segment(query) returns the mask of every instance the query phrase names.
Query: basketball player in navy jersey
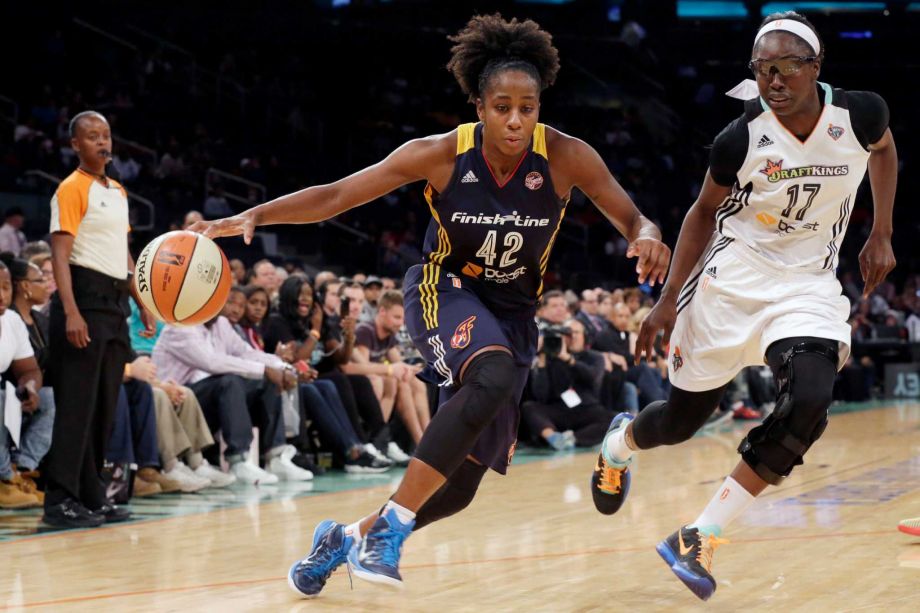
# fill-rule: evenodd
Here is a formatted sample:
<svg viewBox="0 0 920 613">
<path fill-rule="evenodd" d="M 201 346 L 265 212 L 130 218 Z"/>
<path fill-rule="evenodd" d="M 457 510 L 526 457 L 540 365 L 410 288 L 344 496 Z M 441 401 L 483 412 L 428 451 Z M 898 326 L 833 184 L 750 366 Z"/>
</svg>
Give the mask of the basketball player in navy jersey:
<svg viewBox="0 0 920 613">
<path fill-rule="evenodd" d="M 716 137 L 702 191 L 684 220 L 675 252 L 674 264 L 659 300 L 640 330 L 636 353 L 652 356 L 652 344 L 660 329 L 669 348 L 669 377 L 674 387 L 668 400 L 650 404 L 633 420 L 629 415 L 617 415 L 605 439 L 592 480 L 595 505 L 601 513 L 614 514 L 624 502 L 630 481 L 629 462 L 636 451 L 687 441 L 716 409 L 729 381 L 745 366 L 768 363 L 779 386 L 774 413 L 746 436 L 738 450 L 743 457 L 700 516 L 657 545 L 658 552 L 675 574 L 701 599 L 709 598 L 717 586 L 709 568 L 723 529 L 743 512 L 767 486 L 780 484 L 824 431 L 836 373 L 850 352 L 849 304 L 835 275 L 840 247 L 859 186 L 868 168 L 874 203 L 874 225 L 859 259 L 867 297 L 896 265 L 891 243 L 893 205 L 898 164 L 885 101 L 875 93 L 837 89 L 818 81 L 825 50 L 819 36 L 807 19 L 792 12 L 768 16 L 755 38 L 750 66 L 757 80 L 744 83 L 728 94 L 745 99 L 744 113 Z"/>
<path fill-rule="evenodd" d="M 572 188 L 580 188 L 629 241 L 628 255 L 637 257 L 639 281 L 662 282 L 671 256 L 656 227 L 641 214 L 610 173 L 597 153 L 582 141 L 538 123 L 541 91 L 554 82 L 560 64 L 549 34 L 532 21 L 504 21 L 497 15 L 474 17 L 455 38 L 449 68 L 476 107 L 479 123 L 462 125 L 450 133 L 409 141 L 381 162 L 333 184 L 311 187 L 223 220 L 197 223 L 192 229 L 213 237 L 243 234 L 247 243 L 258 225 L 319 222 L 380 197 L 405 184 L 426 180 L 425 195 L 433 218 L 425 238 L 424 263 L 411 268 L 405 278 L 406 323 L 417 347 L 428 361 L 427 374 L 441 385 L 440 407 L 421 440 L 398 490 L 380 511 L 348 526 L 326 520 L 316 527 L 311 554 L 291 567 L 288 584 L 302 596 L 318 595 L 330 573 L 347 559 L 357 577 L 397 587 L 402 583 L 398 567 L 402 544 L 411 531 L 460 511 L 470 503 L 488 467 L 504 474 L 513 454 L 519 418 L 518 403 L 536 351 L 538 336 L 534 317 L 550 252 L 560 227 Z"/>
</svg>

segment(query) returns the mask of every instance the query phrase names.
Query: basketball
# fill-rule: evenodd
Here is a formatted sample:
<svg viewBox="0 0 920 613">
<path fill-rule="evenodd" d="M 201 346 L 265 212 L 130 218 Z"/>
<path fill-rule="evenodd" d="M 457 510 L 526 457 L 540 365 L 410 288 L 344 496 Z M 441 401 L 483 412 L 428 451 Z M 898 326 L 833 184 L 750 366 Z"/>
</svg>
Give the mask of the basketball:
<svg viewBox="0 0 920 613">
<path fill-rule="evenodd" d="M 227 258 L 220 248 L 210 239 L 200 234 L 186 231 L 174 231 L 159 236 L 147 245 L 138 258 L 135 269 L 134 282 L 138 295 L 145 306 L 160 320 L 168 324 L 195 325 L 208 321 L 220 312 L 226 302 L 231 284 L 231 272 Z"/>
</svg>

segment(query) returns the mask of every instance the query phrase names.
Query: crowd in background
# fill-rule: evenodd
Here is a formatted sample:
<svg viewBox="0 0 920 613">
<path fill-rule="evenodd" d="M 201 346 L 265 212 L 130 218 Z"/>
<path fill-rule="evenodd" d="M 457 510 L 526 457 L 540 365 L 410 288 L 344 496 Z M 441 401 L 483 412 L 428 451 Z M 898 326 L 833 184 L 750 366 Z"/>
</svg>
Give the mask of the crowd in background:
<svg viewBox="0 0 920 613">
<path fill-rule="evenodd" d="M 436 409 L 436 379 L 428 377 L 404 327 L 401 279 L 352 271 L 348 277 L 326 270 L 309 272 L 295 263 L 263 259 L 248 267 L 238 258 L 229 262 L 234 284 L 219 318 L 191 328 L 158 325 L 155 336 L 146 335 L 135 304 L 128 322 L 134 355 L 126 367 L 114 425 L 108 442 L 106 479 L 123 480 L 121 496 L 196 491 L 239 483 L 270 485 L 281 480 L 305 481 L 328 470 L 377 474 L 405 464 Z M 655 359 L 634 362 L 636 333 L 656 300 L 646 287 L 569 289 L 559 286 L 544 293 L 537 316 L 541 342 L 524 399 L 519 437 L 521 442 L 558 451 L 597 445 L 617 411 L 637 412 L 649 403 L 667 398 L 669 389 L 666 349 L 657 341 Z M 30 342 L 40 367 L 48 360 L 47 309 L 55 287 L 48 244 L 42 240 L 28 242 L 22 231 L 22 210 L 8 209 L 0 233 L 5 268 L 0 271 L 0 308 L 23 321 L 29 338 L 0 333 L 0 355 L 18 356 L 16 343 Z M 919 275 L 912 275 L 900 292 L 889 282 L 863 300 L 853 279 L 843 276 L 843 286 L 851 299 L 854 344 L 884 340 L 920 342 Z M 30 409 L 17 446 L 6 435 L 0 453 L 0 507 L 19 508 L 41 504 L 40 460 L 48 451 L 54 404 L 45 399 Z M 736 377 L 710 423 L 713 427 L 732 419 L 759 420 L 773 409 L 774 385 L 766 366 L 747 368 Z M 835 395 L 840 400 L 864 400 L 879 393 L 880 373 L 871 356 L 855 351 L 840 375 Z M 5 375 L 16 382 L 12 367 Z"/>
</svg>

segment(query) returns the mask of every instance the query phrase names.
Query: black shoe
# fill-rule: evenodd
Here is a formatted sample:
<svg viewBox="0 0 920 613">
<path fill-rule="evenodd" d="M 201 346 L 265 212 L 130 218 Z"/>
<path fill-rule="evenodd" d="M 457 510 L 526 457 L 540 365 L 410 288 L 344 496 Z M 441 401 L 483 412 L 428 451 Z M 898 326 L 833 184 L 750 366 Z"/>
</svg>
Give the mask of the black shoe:
<svg viewBox="0 0 920 613">
<path fill-rule="evenodd" d="M 383 460 L 372 455 L 366 451 L 362 451 L 360 455 L 354 460 L 350 459 L 346 460 L 344 468 L 347 473 L 380 473 L 385 472 L 391 468 L 393 464 L 388 460 Z"/>
<path fill-rule="evenodd" d="M 92 511 L 94 514 L 103 518 L 105 523 L 117 523 L 130 519 L 132 514 L 127 508 L 118 506 L 112 503 L 107 502 L 101 507 Z"/>
<path fill-rule="evenodd" d="M 717 547 L 728 542 L 711 534 L 704 534 L 694 527 L 683 527 L 657 545 L 656 550 L 672 571 L 694 594 L 703 600 L 708 600 L 716 590 L 716 581 L 711 573 L 712 554 Z"/>
<path fill-rule="evenodd" d="M 312 472 L 315 476 L 325 474 L 325 469 L 315 464 L 308 454 L 298 453 L 291 459 L 292 463 L 301 468 Z"/>
<path fill-rule="evenodd" d="M 45 506 L 42 521 L 47 525 L 66 528 L 88 528 L 101 526 L 105 521 L 104 517 L 91 512 L 78 501 L 72 498 L 68 498 L 55 505 Z"/>
</svg>

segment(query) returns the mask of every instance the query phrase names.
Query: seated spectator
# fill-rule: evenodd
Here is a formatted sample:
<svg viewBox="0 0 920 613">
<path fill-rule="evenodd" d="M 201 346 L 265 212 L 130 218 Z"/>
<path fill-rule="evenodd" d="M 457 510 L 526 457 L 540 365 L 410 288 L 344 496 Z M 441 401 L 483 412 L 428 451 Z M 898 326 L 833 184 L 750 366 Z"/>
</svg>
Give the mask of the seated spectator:
<svg viewBox="0 0 920 613">
<path fill-rule="evenodd" d="M 599 302 L 597 290 L 591 289 L 582 291 L 579 311 L 574 316 L 584 325 L 586 332 L 586 340 L 590 346 L 593 342 L 594 337 L 604 329 L 604 318 L 599 315 Z"/>
<path fill-rule="evenodd" d="M 10 252 L 15 256 L 19 257 L 26 243 L 26 238 L 21 229 L 26 221 L 21 207 L 15 206 L 5 210 L 4 222 L 0 228 L 0 252 Z"/>
<path fill-rule="evenodd" d="M 267 291 L 272 302 L 276 299 L 280 284 L 276 267 L 270 260 L 264 259 L 254 263 L 251 272 L 251 278 L 249 283 L 263 288 Z"/>
<path fill-rule="evenodd" d="M 42 253 L 31 257 L 29 261 L 39 267 L 45 282 L 45 288 L 48 299 L 43 305 L 37 305 L 47 316 L 50 303 L 50 298 L 57 290 L 53 272 L 53 265 L 51 255 Z"/>
<path fill-rule="evenodd" d="M 196 222 L 204 220 L 201 212 L 194 210 L 190 210 L 185 216 L 181 228 L 183 230 L 185 230 Z"/>
<path fill-rule="evenodd" d="M 421 365 L 411 366 L 403 362 L 398 349 L 397 333 L 404 322 L 404 311 L 402 294 L 394 290 L 381 294 L 375 321 L 371 324 L 362 324 L 356 327 L 355 350 L 345 372 L 369 375 L 380 378 L 383 388 L 396 384 L 395 407 L 414 443 L 418 444 L 430 420 L 430 414 L 427 387 L 416 375 L 422 369 Z"/>
<path fill-rule="evenodd" d="M 538 315 L 538 324 L 541 330 L 545 329 L 549 325 L 562 326 L 569 318 L 568 308 L 564 294 L 558 290 L 550 290 L 543 295 L 540 311 Z"/>
<path fill-rule="evenodd" d="M 224 194 L 224 190 L 221 186 L 217 186 L 214 190 L 210 192 L 203 205 L 204 215 L 209 219 L 213 219 L 233 216 L 235 213 L 229 203 Z"/>
<path fill-rule="evenodd" d="M 534 400 L 525 402 L 522 407 L 522 416 L 532 436 L 544 441 L 558 451 L 577 446 L 584 447 L 597 445 L 601 442 L 614 414 L 600 404 L 599 395 L 604 369 L 604 356 L 585 348 L 585 328 L 579 320 L 571 319 L 562 324 L 571 332 L 568 336 L 551 331 L 544 338 L 538 353 L 537 362 L 531 373 L 530 384 Z"/>
<path fill-rule="evenodd" d="M 43 494 L 37 490 L 34 480 L 39 464 L 50 447 L 55 410 L 52 388 L 42 387 L 43 377 L 30 342 L 29 332 L 19 315 L 13 310 L 8 308 L 12 300 L 13 286 L 9 269 L 0 262 L 0 370 L 8 380 L 15 383 L 23 414 L 19 442 L 15 450 L 11 450 L 12 439 L 8 431 L 0 426 L 0 508 L 21 508 L 43 506 Z M 5 410 L 5 389 L 0 389 L 0 424 L 2 424 Z"/>
<path fill-rule="evenodd" d="M 245 264 L 239 259 L 233 258 L 229 262 L 233 278 L 232 283 L 239 286 L 244 285 L 247 272 Z"/>
<path fill-rule="evenodd" d="M 347 472 L 382 472 L 393 465 L 367 438 L 360 439 L 355 425 L 359 420 L 355 406 L 349 412 L 343 399 L 353 397 L 351 384 L 342 373 L 332 373 L 326 378 L 317 380 L 318 373 L 313 367 L 327 357 L 323 343 L 324 332 L 327 337 L 330 329 L 324 325 L 326 319 L 322 305 L 314 300 L 313 290 L 308 281 L 300 276 L 293 276 L 283 283 L 279 293 L 278 312 L 271 315 L 265 327 L 265 340 L 249 331 L 249 336 L 266 349 L 274 352 L 291 363 L 297 364 L 300 375 L 301 408 L 304 416 L 311 413 L 327 432 L 339 425 L 340 432 L 330 433 L 330 440 L 358 442 L 342 449 Z M 256 304 L 254 311 L 251 298 L 259 294 L 252 293 L 244 320 L 259 326 L 268 304 Z M 302 418 L 299 430 L 305 434 Z M 344 421 L 349 421 L 348 428 L 342 425 Z M 339 348 L 333 347 L 332 354 Z M 254 288 L 264 293 L 262 288 Z"/>
<path fill-rule="evenodd" d="M 38 256 L 51 256 L 51 247 L 46 241 L 42 240 L 26 242 L 19 256 L 22 259 L 36 264 L 41 268 L 41 262 L 32 260 Z"/>
<path fill-rule="evenodd" d="M 17 312 L 27 328 L 30 342 L 40 369 L 44 375 L 47 363 L 49 320 L 47 315 L 38 310 L 41 306 L 47 303 L 49 298 L 45 279 L 38 266 L 20 259 L 9 258 L 6 254 L 0 254 L 0 259 L 8 266 L 13 282 L 13 309 Z"/>
<path fill-rule="evenodd" d="M 617 303 L 612 307 L 608 317 L 608 326 L 596 338 L 592 348 L 605 354 L 615 370 L 623 370 L 626 374 L 627 380 L 638 387 L 641 402 L 643 406 L 655 401 L 667 399 L 668 391 L 661 374 L 657 369 L 657 363 L 654 365 L 643 362 L 635 365 L 633 350 L 635 339 L 628 331 L 632 314 L 625 303 Z"/>
<path fill-rule="evenodd" d="M 364 303 L 361 314 L 359 319 L 359 323 L 370 323 L 375 319 L 377 312 L 377 302 L 380 296 L 383 286 L 381 279 L 373 275 L 368 277 L 363 283 L 364 299 Z"/>
<path fill-rule="evenodd" d="M 154 333 L 150 334 L 141 318 L 140 312 L 135 302 L 130 300 L 130 315 L 128 318 L 129 338 L 133 351 L 140 355 L 151 355 L 157 340 L 164 327 L 164 323 L 156 319 Z"/>
<path fill-rule="evenodd" d="M 296 376 L 285 368 L 284 362 L 276 356 L 254 349 L 240 338 L 226 318 L 219 316 L 203 325 L 185 327 L 166 326 L 154 350 L 153 357 L 162 378 L 189 387 L 198 398 L 212 431 L 220 431 L 227 446 L 226 456 L 232 472 L 243 483 L 276 484 L 279 478 L 298 481 L 311 479 L 313 474 L 291 463 L 297 451 L 286 444 L 280 394 L 282 389 L 290 389 L 297 384 Z M 260 448 L 269 472 L 246 461 L 252 440 L 253 414 L 260 427 Z"/>
</svg>

